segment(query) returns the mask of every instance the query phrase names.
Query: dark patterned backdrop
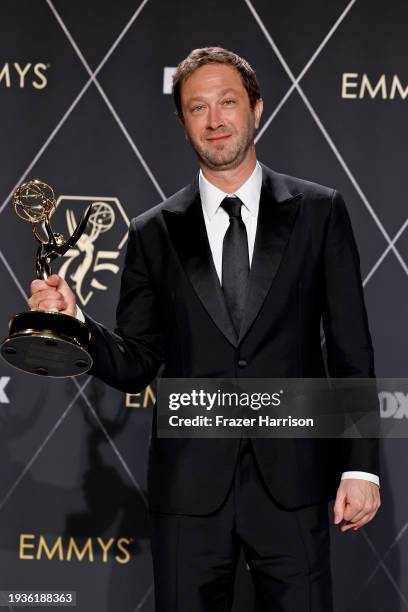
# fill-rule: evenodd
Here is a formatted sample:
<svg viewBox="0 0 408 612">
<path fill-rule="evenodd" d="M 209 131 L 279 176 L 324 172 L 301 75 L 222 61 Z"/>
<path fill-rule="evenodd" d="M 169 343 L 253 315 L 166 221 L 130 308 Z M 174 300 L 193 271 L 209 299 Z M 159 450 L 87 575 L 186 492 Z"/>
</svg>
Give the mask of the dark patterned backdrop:
<svg viewBox="0 0 408 612">
<path fill-rule="evenodd" d="M 107 220 L 102 230 L 91 224 L 80 243 L 68 252 L 58 267 L 76 290 L 80 307 L 105 324 L 113 326 L 128 221 L 187 183 L 198 167 L 175 117 L 169 86 L 172 69 L 193 47 L 220 44 L 246 57 L 258 72 L 266 108 L 257 140 L 259 158 L 271 168 L 338 188 L 346 198 L 361 253 L 361 266 L 379 377 L 406 376 L 408 240 L 406 207 L 407 111 L 408 82 L 406 35 L 408 8 L 406 0 L 308 0 L 203 0 L 192 3 L 187 0 L 2 0 L 0 7 L 0 79 L 1 123 L 0 224 L 1 321 L 4 336 L 10 316 L 26 308 L 26 295 L 33 277 L 35 245 L 29 227 L 14 215 L 10 202 L 14 190 L 24 179 L 38 177 L 55 187 L 61 200 L 54 225 L 67 234 L 88 202 L 95 201 Z M 85 375 L 76 379 L 47 380 L 21 373 L 0 363 L 0 589 L 70 589 L 78 591 L 78 611 L 152 612 L 154 608 L 146 504 L 146 460 L 154 389 L 126 396 Z M 382 509 L 375 523 L 357 533 L 339 534 L 333 530 L 333 565 L 337 612 L 386 610 L 397 612 L 408 609 L 408 497 L 406 485 L 406 440 L 391 440 L 383 444 Z M 396 388 L 384 398 L 384 418 L 408 418 L 407 397 Z M 253 610 L 251 584 L 242 563 L 235 612 Z"/>
</svg>

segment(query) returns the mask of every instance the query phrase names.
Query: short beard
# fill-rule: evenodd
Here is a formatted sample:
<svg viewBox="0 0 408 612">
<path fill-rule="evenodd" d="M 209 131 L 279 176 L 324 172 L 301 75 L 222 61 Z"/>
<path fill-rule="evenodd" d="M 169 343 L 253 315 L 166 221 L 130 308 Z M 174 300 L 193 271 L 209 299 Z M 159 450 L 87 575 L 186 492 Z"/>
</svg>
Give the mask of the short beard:
<svg viewBox="0 0 408 612">
<path fill-rule="evenodd" d="M 247 128 L 241 139 L 232 150 L 223 150 L 210 152 L 203 147 L 189 139 L 190 143 L 198 157 L 207 167 L 214 171 L 219 171 L 237 168 L 241 164 L 248 152 L 248 150 L 254 145 L 255 126 L 253 121 L 247 124 Z"/>
</svg>

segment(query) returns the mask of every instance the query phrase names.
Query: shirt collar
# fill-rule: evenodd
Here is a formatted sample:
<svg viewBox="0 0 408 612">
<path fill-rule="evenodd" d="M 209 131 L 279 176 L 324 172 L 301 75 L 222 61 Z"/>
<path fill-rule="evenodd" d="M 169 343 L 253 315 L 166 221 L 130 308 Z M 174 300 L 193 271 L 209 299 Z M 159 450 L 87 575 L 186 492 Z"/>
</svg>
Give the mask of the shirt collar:
<svg viewBox="0 0 408 612">
<path fill-rule="evenodd" d="M 262 169 L 258 161 L 252 174 L 242 186 L 232 194 L 227 194 L 208 181 L 200 169 L 199 176 L 199 188 L 201 201 L 204 212 L 210 220 L 214 216 L 225 197 L 233 195 L 237 196 L 242 202 L 252 215 L 256 215 L 259 208 L 259 202 L 262 183 Z"/>
</svg>

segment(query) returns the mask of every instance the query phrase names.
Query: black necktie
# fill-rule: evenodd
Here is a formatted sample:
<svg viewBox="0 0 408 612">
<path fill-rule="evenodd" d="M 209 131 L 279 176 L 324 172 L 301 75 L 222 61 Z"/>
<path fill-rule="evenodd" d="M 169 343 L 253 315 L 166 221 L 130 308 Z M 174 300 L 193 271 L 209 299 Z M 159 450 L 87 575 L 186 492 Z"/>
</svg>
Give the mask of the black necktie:
<svg viewBox="0 0 408 612">
<path fill-rule="evenodd" d="M 237 335 L 239 335 L 245 304 L 247 282 L 249 273 L 249 257 L 247 235 L 245 226 L 241 216 L 241 209 L 242 203 L 240 199 L 235 197 L 226 197 L 221 204 L 222 208 L 229 214 L 229 226 L 224 237 L 223 243 L 222 264 L 222 287 L 228 309 Z"/>
</svg>

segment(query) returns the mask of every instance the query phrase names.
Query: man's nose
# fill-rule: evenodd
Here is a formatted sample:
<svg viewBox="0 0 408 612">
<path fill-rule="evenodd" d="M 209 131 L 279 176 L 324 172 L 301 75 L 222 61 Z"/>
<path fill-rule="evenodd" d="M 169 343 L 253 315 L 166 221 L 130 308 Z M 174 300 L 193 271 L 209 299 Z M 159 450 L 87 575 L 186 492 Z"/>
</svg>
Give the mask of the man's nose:
<svg viewBox="0 0 408 612">
<path fill-rule="evenodd" d="M 207 119 L 208 127 L 214 130 L 219 128 L 219 127 L 223 126 L 223 122 L 222 115 L 221 111 L 218 106 L 213 106 L 215 107 L 210 107 L 208 112 Z"/>
</svg>

